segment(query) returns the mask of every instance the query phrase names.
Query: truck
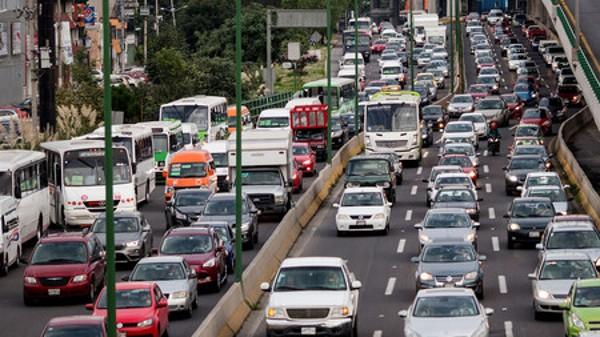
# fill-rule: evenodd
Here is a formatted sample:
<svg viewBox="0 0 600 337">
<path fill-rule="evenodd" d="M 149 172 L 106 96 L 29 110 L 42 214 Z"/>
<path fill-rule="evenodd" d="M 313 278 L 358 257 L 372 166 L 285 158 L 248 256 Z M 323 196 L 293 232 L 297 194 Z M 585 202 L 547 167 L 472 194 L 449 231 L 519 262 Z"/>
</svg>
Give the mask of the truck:
<svg viewBox="0 0 600 337">
<path fill-rule="evenodd" d="M 293 134 L 293 141 L 301 143 L 308 143 L 312 150 L 316 152 L 318 161 L 322 161 L 326 158 L 327 140 L 328 106 L 323 104 L 316 104 L 314 105 L 303 105 L 297 106 L 290 110 L 290 124 Z"/>
<path fill-rule="evenodd" d="M 425 29 L 426 39 L 427 43 L 431 43 L 434 44 L 439 45 L 445 48 L 446 46 L 446 26 L 442 25 L 438 25 L 440 26 L 434 26 L 426 28 Z"/>
<path fill-rule="evenodd" d="M 417 44 L 420 45 L 425 43 L 427 39 L 427 32 L 433 28 L 436 29 L 439 27 L 439 18 L 437 14 L 423 14 L 419 15 L 413 15 L 414 36 L 413 37 Z"/>
<path fill-rule="evenodd" d="M 228 174 L 234 185 L 237 179 L 241 179 L 242 190 L 263 214 L 274 214 L 285 215 L 292 206 L 291 190 L 293 169 L 292 132 L 288 129 L 252 129 L 242 132 L 241 177 L 236 177 L 236 135 L 232 133 L 227 143 L 228 165 Z"/>
</svg>

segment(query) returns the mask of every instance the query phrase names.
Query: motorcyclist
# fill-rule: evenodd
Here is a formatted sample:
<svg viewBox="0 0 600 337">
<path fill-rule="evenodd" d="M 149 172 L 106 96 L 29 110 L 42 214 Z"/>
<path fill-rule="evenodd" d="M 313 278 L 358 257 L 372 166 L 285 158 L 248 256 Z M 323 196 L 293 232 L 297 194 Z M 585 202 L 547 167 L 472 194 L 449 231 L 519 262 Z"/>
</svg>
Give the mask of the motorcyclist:
<svg viewBox="0 0 600 337">
<path fill-rule="evenodd" d="M 500 139 L 501 137 L 500 133 L 497 127 L 497 122 L 495 121 L 491 121 L 489 126 L 488 139 L 494 139 L 492 138 Z"/>
</svg>

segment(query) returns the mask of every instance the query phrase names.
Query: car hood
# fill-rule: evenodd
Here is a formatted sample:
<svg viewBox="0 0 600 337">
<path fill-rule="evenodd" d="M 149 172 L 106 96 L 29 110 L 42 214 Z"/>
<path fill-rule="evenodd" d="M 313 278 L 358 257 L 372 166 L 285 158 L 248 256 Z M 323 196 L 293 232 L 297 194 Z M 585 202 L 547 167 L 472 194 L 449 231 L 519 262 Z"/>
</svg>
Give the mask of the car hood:
<svg viewBox="0 0 600 337">
<path fill-rule="evenodd" d="M 179 256 L 181 256 L 191 265 L 201 265 L 214 256 L 212 252 L 206 252 L 208 253 L 198 254 L 183 254 Z M 164 255 L 166 254 L 161 254 Z"/>
<path fill-rule="evenodd" d="M 203 221 L 210 222 L 226 222 L 230 227 L 234 225 L 235 223 L 235 215 L 203 215 L 199 217 L 198 221 L 203 222 Z M 246 222 L 250 221 L 250 217 L 246 214 L 242 214 L 242 222 Z"/>
<path fill-rule="evenodd" d="M 542 171 L 539 169 L 520 169 L 518 170 L 513 170 L 507 171 L 507 174 L 516 176 L 519 178 L 524 179 L 528 173 L 537 172 Z"/>
<path fill-rule="evenodd" d="M 296 308 L 317 307 L 323 307 L 342 306 L 351 304 L 349 294 L 345 291 L 285 291 L 283 292 L 279 291 L 270 293 L 269 306 L 276 307 Z"/>
<path fill-rule="evenodd" d="M 242 187 L 243 193 L 245 193 L 249 195 L 256 194 L 283 194 L 283 192 L 284 188 L 282 186 L 278 185 L 246 185 Z"/>
<path fill-rule="evenodd" d="M 154 282 L 158 285 L 163 293 L 167 294 L 171 294 L 178 291 L 189 291 L 188 282 L 187 280 L 171 280 L 169 281 L 152 281 Z"/>
<path fill-rule="evenodd" d="M 477 208 L 476 202 L 460 202 L 456 201 L 458 202 L 434 202 L 434 204 L 432 208 L 454 208 L 469 209 L 473 209 Z"/>
<path fill-rule="evenodd" d="M 389 176 L 383 175 L 379 175 L 381 176 L 346 176 L 346 181 L 349 182 L 356 182 L 366 184 L 370 183 L 373 184 L 380 182 L 389 182 L 390 180 Z"/>
<path fill-rule="evenodd" d="M 25 270 L 24 275 L 28 276 L 39 277 L 67 277 L 74 276 L 80 274 L 86 273 L 87 264 L 54 264 L 50 265 L 31 265 L 27 266 Z"/>
<path fill-rule="evenodd" d="M 537 280 L 536 283 L 536 288 L 542 290 L 546 291 L 553 295 L 561 295 L 566 296 L 571 286 L 575 280 Z"/>
<path fill-rule="evenodd" d="M 377 213 L 381 213 L 385 211 L 383 206 L 361 206 L 359 207 L 340 207 L 338 211 L 338 214 L 354 215 L 369 215 Z"/>
<path fill-rule="evenodd" d="M 600 307 L 593 307 L 587 308 L 583 307 L 575 308 L 577 307 L 572 307 L 572 311 L 576 313 L 584 322 L 597 321 L 599 316 L 600 316 Z"/>
<path fill-rule="evenodd" d="M 571 252 L 575 252 L 587 254 L 594 263 L 600 258 L 600 248 L 585 248 L 581 249 L 549 249 L 546 251 L 557 252 L 563 252 L 567 253 Z"/>
<path fill-rule="evenodd" d="M 443 240 L 453 238 L 464 239 L 470 234 L 476 232 L 470 228 L 424 228 L 420 233 L 427 235 L 429 239 L 434 241 L 437 240 Z"/>
<path fill-rule="evenodd" d="M 116 245 L 120 244 L 124 244 L 128 242 L 134 241 L 140 239 L 140 233 L 115 233 L 115 243 Z M 106 234 L 104 233 L 96 233 L 96 235 L 101 242 L 104 247 L 106 246 Z"/>
<path fill-rule="evenodd" d="M 145 308 L 125 308 L 116 310 L 116 317 L 117 323 L 138 323 L 144 321 L 144 320 L 154 316 L 154 309 L 150 307 Z M 101 317 L 107 317 L 107 309 L 95 309 L 93 315 Z"/>
<path fill-rule="evenodd" d="M 463 275 L 473 271 L 477 271 L 479 267 L 479 263 L 476 261 L 472 261 L 470 262 L 465 262 L 443 263 L 435 263 L 421 262 L 418 269 L 420 273 L 425 272 L 429 273 L 435 276 L 437 275 L 441 276 L 452 275 Z"/>
<path fill-rule="evenodd" d="M 472 317 L 454 317 L 450 319 L 448 318 L 419 318 L 411 317 L 406 326 L 418 333 L 419 336 L 428 337 L 466 336 L 470 336 L 479 328 L 482 323 L 481 316 L 474 316 Z"/>
<path fill-rule="evenodd" d="M 510 223 L 514 223 L 519 225 L 522 229 L 544 229 L 549 222 L 552 218 L 553 217 L 528 217 L 524 218 L 510 218 Z"/>
<path fill-rule="evenodd" d="M 471 132 L 454 132 L 452 133 L 444 133 L 444 138 L 469 138 L 473 137 L 474 134 Z"/>
<path fill-rule="evenodd" d="M 203 206 L 179 206 L 181 207 L 177 207 L 177 208 L 180 212 L 185 214 L 188 215 L 198 215 L 202 214 Z"/>
<path fill-rule="evenodd" d="M 309 155 L 295 155 L 294 158 L 297 161 L 295 162 L 301 163 L 307 160 L 310 160 L 311 158 L 311 156 Z"/>
<path fill-rule="evenodd" d="M 502 113 L 502 109 L 479 109 L 475 111 L 482 114 L 487 118 L 496 116 L 497 115 Z"/>
</svg>

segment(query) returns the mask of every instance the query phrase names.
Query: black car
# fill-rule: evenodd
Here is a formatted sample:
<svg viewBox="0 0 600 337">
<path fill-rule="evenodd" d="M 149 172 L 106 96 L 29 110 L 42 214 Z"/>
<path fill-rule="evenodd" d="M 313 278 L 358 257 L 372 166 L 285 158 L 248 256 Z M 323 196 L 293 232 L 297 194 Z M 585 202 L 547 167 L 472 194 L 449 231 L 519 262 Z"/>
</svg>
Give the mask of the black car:
<svg viewBox="0 0 600 337">
<path fill-rule="evenodd" d="M 546 109 L 550 111 L 551 115 L 555 121 L 562 121 L 566 118 L 567 106 L 563 102 L 561 98 L 556 96 L 552 96 L 550 97 L 545 97 L 541 98 L 538 105 L 540 109 Z"/>
<path fill-rule="evenodd" d="M 339 148 L 343 146 L 349 138 L 347 128 L 345 123 L 343 119 L 339 116 L 331 116 L 331 140 L 333 148 Z"/>
<path fill-rule="evenodd" d="M 204 188 L 194 188 L 192 189 L 187 189 L 175 190 L 174 195 L 166 205 L 165 209 L 166 225 L 167 229 L 172 227 L 189 226 L 192 222 L 196 221 L 201 214 L 207 201 L 213 193 L 209 190 Z"/>
<path fill-rule="evenodd" d="M 422 119 L 427 125 L 435 130 L 443 130 L 445 126 L 449 119 L 449 115 L 443 108 L 441 105 L 430 105 L 421 109 L 422 113 Z"/>
<path fill-rule="evenodd" d="M 528 173 L 546 171 L 545 160 L 539 155 L 517 155 L 511 157 L 509 164 L 503 168 L 505 172 L 505 191 L 507 195 L 512 195 L 519 192 L 517 187 L 522 185 Z"/>
<path fill-rule="evenodd" d="M 353 157 L 348 163 L 345 174 L 345 187 L 376 186 L 383 188 L 389 201 L 395 204 L 396 196 L 396 188 L 397 184 L 395 164 L 389 155 L 367 154 Z"/>
<path fill-rule="evenodd" d="M 340 114 L 340 118 L 342 119 L 346 126 L 346 130 L 347 132 L 348 138 L 352 138 L 356 133 L 355 128 L 355 114 L 353 113 L 342 113 L 344 114 Z M 359 124 L 359 128 L 360 130 L 360 126 Z M 360 119 L 359 122 L 360 124 Z"/>
<path fill-rule="evenodd" d="M 528 197 L 524 198 L 515 198 L 512 202 L 508 213 L 503 216 L 508 219 L 507 228 L 507 245 L 508 249 L 513 249 L 515 243 L 536 243 L 540 242 L 541 237 L 547 225 L 555 215 L 555 211 L 552 202 L 549 198 L 535 197 Z"/>
<path fill-rule="evenodd" d="M 479 299 L 483 298 L 484 294 L 483 279 L 484 274 L 481 266 L 481 262 L 487 260 L 486 256 L 478 254 L 474 246 L 468 242 L 454 241 L 443 241 L 439 242 L 433 242 L 425 245 L 422 250 L 420 256 L 411 258 L 411 262 L 418 263 L 416 274 L 416 290 L 452 286 L 469 288 L 473 290 Z"/>
<path fill-rule="evenodd" d="M 419 93 L 421 97 L 420 104 L 421 107 L 425 106 L 430 104 L 430 92 L 428 88 L 424 86 L 416 85 L 413 86 L 415 92 Z"/>
</svg>

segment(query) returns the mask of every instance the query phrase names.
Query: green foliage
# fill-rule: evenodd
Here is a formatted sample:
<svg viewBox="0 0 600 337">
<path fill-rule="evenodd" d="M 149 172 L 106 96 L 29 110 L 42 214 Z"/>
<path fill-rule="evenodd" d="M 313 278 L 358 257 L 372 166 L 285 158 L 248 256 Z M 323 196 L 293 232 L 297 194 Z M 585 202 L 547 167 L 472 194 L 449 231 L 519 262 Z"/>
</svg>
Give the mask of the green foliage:
<svg viewBox="0 0 600 337">
<path fill-rule="evenodd" d="M 74 61 L 72 66 L 73 76 L 73 83 L 69 86 L 60 87 L 57 91 L 56 98 L 57 106 L 73 106 L 79 109 L 85 106 L 90 106 L 93 110 L 102 111 L 102 106 L 103 92 L 92 76 L 91 67 L 88 65 L 86 55 L 83 51 L 81 51 L 75 54 Z"/>
</svg>

